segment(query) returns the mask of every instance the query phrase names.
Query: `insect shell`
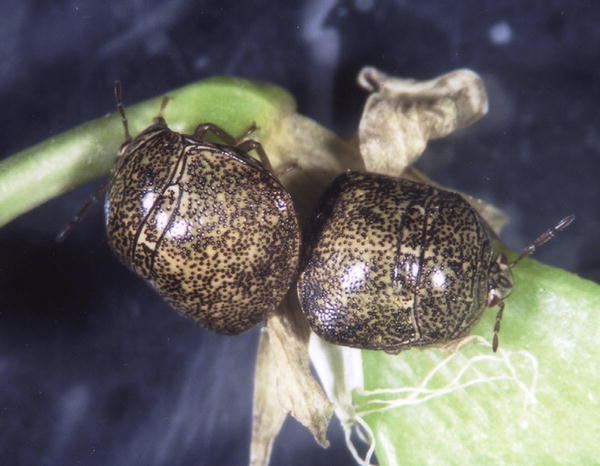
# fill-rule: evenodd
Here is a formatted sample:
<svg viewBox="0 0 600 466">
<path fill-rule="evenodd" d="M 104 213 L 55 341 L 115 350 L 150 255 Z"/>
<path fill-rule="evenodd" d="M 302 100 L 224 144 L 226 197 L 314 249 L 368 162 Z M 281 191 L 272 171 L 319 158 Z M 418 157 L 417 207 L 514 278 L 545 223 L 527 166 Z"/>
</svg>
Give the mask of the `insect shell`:
<svg viewBox="0 0 600 466">
<path fill-rule="evenodd" d="M 221 129 L 211 124 L 199 125 L 193 135 L 180 134 L 169 129 L 161 114 L 155 122 L 132 140 L 129 136 L 123 109 L 119 103 L 127 137 L 121 148 L 106 195 L 105 208 L 106 231 L 111 248 L 123 263 L 146 280 L 177 310 L 203 326 L 224 334 L 235 334 L 245 331 L 262 320 L 278 307 L 295 278 L 300 254 L 300 231 L 297 216 L 289 193 L 265 166 L 246 153 L 255 148 L 267 165 L 268 161 L 260 144 L 250 140 L 239 143 Z M 215 133 L 231 145 L 215 144 L 205 141 L 204 136 L 208 130 Z"/>
<path fill-rule="evenodd" d="M 494 249 L 493 234 L 485 221 L 460 195 L 425 184 L 381 175 L 348 172 L 337 177 L 324 196 L 317 216 L 312 244 L 298 282 L 297 289 L 301 306 L 314 332 L 329 342 L 341 345 L 396 353 L 408 348 L 442 344 L 467 334 L 487 306 L 500 305 L 495 325 L 493 350 L 497 349 L 504 299 L 512 290 L 511 263 Z M 554 232 L 566 227 L 574 218 L 569 216 L 539 238 L 519 259 L 553 236 Z"/>
</svg>

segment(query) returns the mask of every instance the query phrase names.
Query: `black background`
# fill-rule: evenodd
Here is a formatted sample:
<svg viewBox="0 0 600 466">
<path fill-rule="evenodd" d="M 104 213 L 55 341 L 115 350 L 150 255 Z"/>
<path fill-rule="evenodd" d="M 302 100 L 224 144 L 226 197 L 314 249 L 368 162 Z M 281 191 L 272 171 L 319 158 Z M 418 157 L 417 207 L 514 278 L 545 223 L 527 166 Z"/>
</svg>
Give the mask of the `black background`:
<svg viewBox="0 0 600 466">
<path fill-rule="evenodd" d="M 393 75 L 426 79 L 459 67 L 469 67 L 482 74 L 490 95 L 490 115 L 473 127 L 431 144 L 421 165 L 435 180 L 495 203 L 512 218 L 503 239 L 518 250 L 563 216 L 575 212 L 578 221 L 536 257 L 599 282 L 600 176 L 600 3 L 589 1 L 379 1 L 375 0 L 283 2 L 216 0 L 195 1 L 133 0 L 77 1 L 3 0 L 0 10 L 0 156 L 4 157 L 81 123 L 114 110 L 112 83 L 116 78 L 125 82 L 126 104 L 149 98 L 194 80 L 221 73 L 280 83 L 296 96 L 300 111 L 336 131 L 350 134 L 358 123 L 365 93 L 355 85 L 355 76 L 362 65 L 374 65 Z M 122 267 L 109 251 L 104 237 L 101 205 L 97 206 L 64 244 L 55 245 L 53 238 L 99 182 L 77 189 L 30 212 L 0 230 L 0 464 L 15 465 L 241 465 L 246 462 L 250 436 L 252 375 L 258 328 L 238 337 L 220 337 L 196 326 L 173 311 L 141 281 Z M 274 451 L 273 465 L 351 464 L 336 422 L 330 430 L 331 449 L 322 451 L 295 421 L 288 421 Z"/>
</svg>

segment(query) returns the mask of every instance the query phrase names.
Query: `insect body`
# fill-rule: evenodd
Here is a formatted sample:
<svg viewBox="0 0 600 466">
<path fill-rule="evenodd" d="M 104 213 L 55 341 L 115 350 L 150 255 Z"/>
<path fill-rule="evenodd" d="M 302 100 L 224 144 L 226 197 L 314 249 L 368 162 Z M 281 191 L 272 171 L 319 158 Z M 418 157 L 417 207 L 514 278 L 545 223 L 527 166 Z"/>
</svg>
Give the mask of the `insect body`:
<svg viewBox="0 0 600 466">
<path fill-rule="evenodd" d="M 494 338 L 494 351 L 497 347 L 504 298 L 510 293 L 512 286 L 511 264 L 495 250 L 493 236 L 486 222 L 460 195 L 425 184 L 381 175 L 347 172 L 336 179 L 326 193 L 316 220 L 314 240 L 298 283 L 298 294 L 302 308 L 313 330 L 323 338 L 333 343 L 365 349 L 378 349 L 393 353 L 412 347 L 441 344 L 465 335 L 479 319 L 485 307 L 500 304 Z M 530 252 L 572 221 L 570 216 L 534 243 Z"/>
<path fill-rule="evenodd" d="M 120 151 L 107 192 L 105 204 L 106 229 L 110 246 L 118 257 L 135 272 L 145 278 L 176 309 L 204 326 L 224 334 L 237 334 L 260 322 L 279 305 L 295 277 L 300 253 L 300 233 L 298 221 L 290 195 L 268 169 L 268 159 L 257 142 L 249 140 L 238 142 L 218 127 L 210 124 L 199 125 L 193 135 L 180 134 L 169 129 L 161 113 L 153 124 L 132 140 L 129 136 L 117 86 L 119 109 L 123 118 L 127 137 Z M 209 130 L 229 144 L 225 145 L 208 143 L 204 137 Z M 264 160 L 262 164 L 246 153 L 254 148 Z"/>
</svg>

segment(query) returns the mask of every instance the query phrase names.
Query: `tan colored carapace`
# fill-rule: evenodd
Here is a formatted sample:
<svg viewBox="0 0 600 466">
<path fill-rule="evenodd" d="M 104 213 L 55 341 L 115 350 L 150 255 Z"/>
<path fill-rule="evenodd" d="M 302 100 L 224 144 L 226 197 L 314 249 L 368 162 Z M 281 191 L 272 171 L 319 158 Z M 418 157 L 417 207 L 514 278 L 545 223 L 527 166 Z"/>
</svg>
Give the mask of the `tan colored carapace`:
<svg viewBox="0 0 600 466">
<path fill-rule="evenodd" d="M 227 134 L 212 125 L 200 125 L 194 135 L 185 135 L 170 130 L 160 114 L 154 124 L 132 140 L 128 136 L 122 147 L 108 188 L 105 206 L 107 234 L 110 246 L 121 261 L 147 280 L 174 308 L 203 326 L 225 334 L 237 334 L 258 323 L 275 310 L 281 302 L 295 277 L 300 253 L 300 228 L 290 195 L 277 179 L 260 163 L 247 154 L 243 147 L 257 148 L 258 143 L 245 141 L 234 145 L 222 145 L 206 142 L 203 137 L 207 129 Z"/>
<path fill-rule="evenodd" d="M 499 250 L 487 223 L 461 195 L 423 183 L 377 174 L 367 174 L 348 171 L 336 178 L 323 197 L 304 265 L 297 286 L 300 304 L 314 332 L 331 343 L 365 349 L 376 349 L 394 353 L 413 347 L 445 344 L 466 335 L 487 307 L 498 306 L 494 328 L 492 349 L 497 350 L 505 299 L 512 291 L 512 267 L 571 224 L 576 217 L 569 215 L 543 233 L 511 263 Z"/>
<path fill-rule="evenodd" d="M 318 217 L 313 247 L 298 283 L 300 302 L 313 330 L 323 338 L 333 343 L 365 349 L 380 349 L 393 353 L 412 347 L 444 343 L 466 334 L 477 320 L 488 303 L 489 292 L 501 278 L 491 273 L 495 258 L 488 227 L 480 216 L 460 195 L 425 184 L 381 175 L 347 172 L 336 179 L 325 195 Z"/>
</svg>

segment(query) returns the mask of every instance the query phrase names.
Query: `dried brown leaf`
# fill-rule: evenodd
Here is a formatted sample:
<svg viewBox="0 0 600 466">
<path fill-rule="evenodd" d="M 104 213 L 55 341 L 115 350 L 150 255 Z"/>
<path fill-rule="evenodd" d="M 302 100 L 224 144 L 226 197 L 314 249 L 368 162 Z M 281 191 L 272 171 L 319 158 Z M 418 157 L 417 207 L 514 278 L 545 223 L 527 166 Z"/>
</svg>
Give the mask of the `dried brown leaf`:
<svg viewBox="0 0 600 466">
<path fill-rule="evenodd" d="M 310 430 L 318 443 L 325 447 L 328 443 L 325 435 L 334 408 L 310 371 L 308 351 L 309 327 L 300 310 L 296 299 L 292 296 L 290 300 L 282 305 L 281 312 L 268 320 L 259 343 L 255 376 L 253 422 L 250 458 L 250 466 L 264 466 L 268 464 L 274 441 L 289 413 Z M 295 113 L 291 113 L 282 118 L 278 133 L 274 131 L 271 137 L 261 140 L 268 153 L 275 172 L 284 171 L 285 175 L 280 178 L 293 197 L 300 217 L 308 222 L 322 192 L 336 175 L 348 168 L 361 169 L 362 163 L 356 147 L 349 144 L 311 120 Z"/>
<path fill-rule="evenodd" d="M 306 322 L 300 313 L 297 302 L 285 304 L 283 311 L 270 318 L 261 336 L 255 375 L 253 425 L 250 458 L 250 466 L 264 466 L 268 464 L 273 444 L 287 415 L 290 414 L 311 431 L 316 441 L 323 447 L 327 447 L 326 431 L 333 412 L 333 406 L 310 371 L 308 353 L 308 344 L 309 330 Z"/>
<path fill-rule="evenodd" d="M 458 129 L 471 124 L 487 113 L 487 97 L 482 80 L 476 73 L 465 69 L 457 70 L 428 81 L 419 81 L 390 77 L 372 67 L 366 67 L 359 73 L 358 80 L 360 85 L 371 92 L 364 109 L 359 128 L 359 141 L 360 149 L 367 171 L 398 176 L 420 156 L 426 147 L 428 140 L 443 137 Z"/>
</svg>

